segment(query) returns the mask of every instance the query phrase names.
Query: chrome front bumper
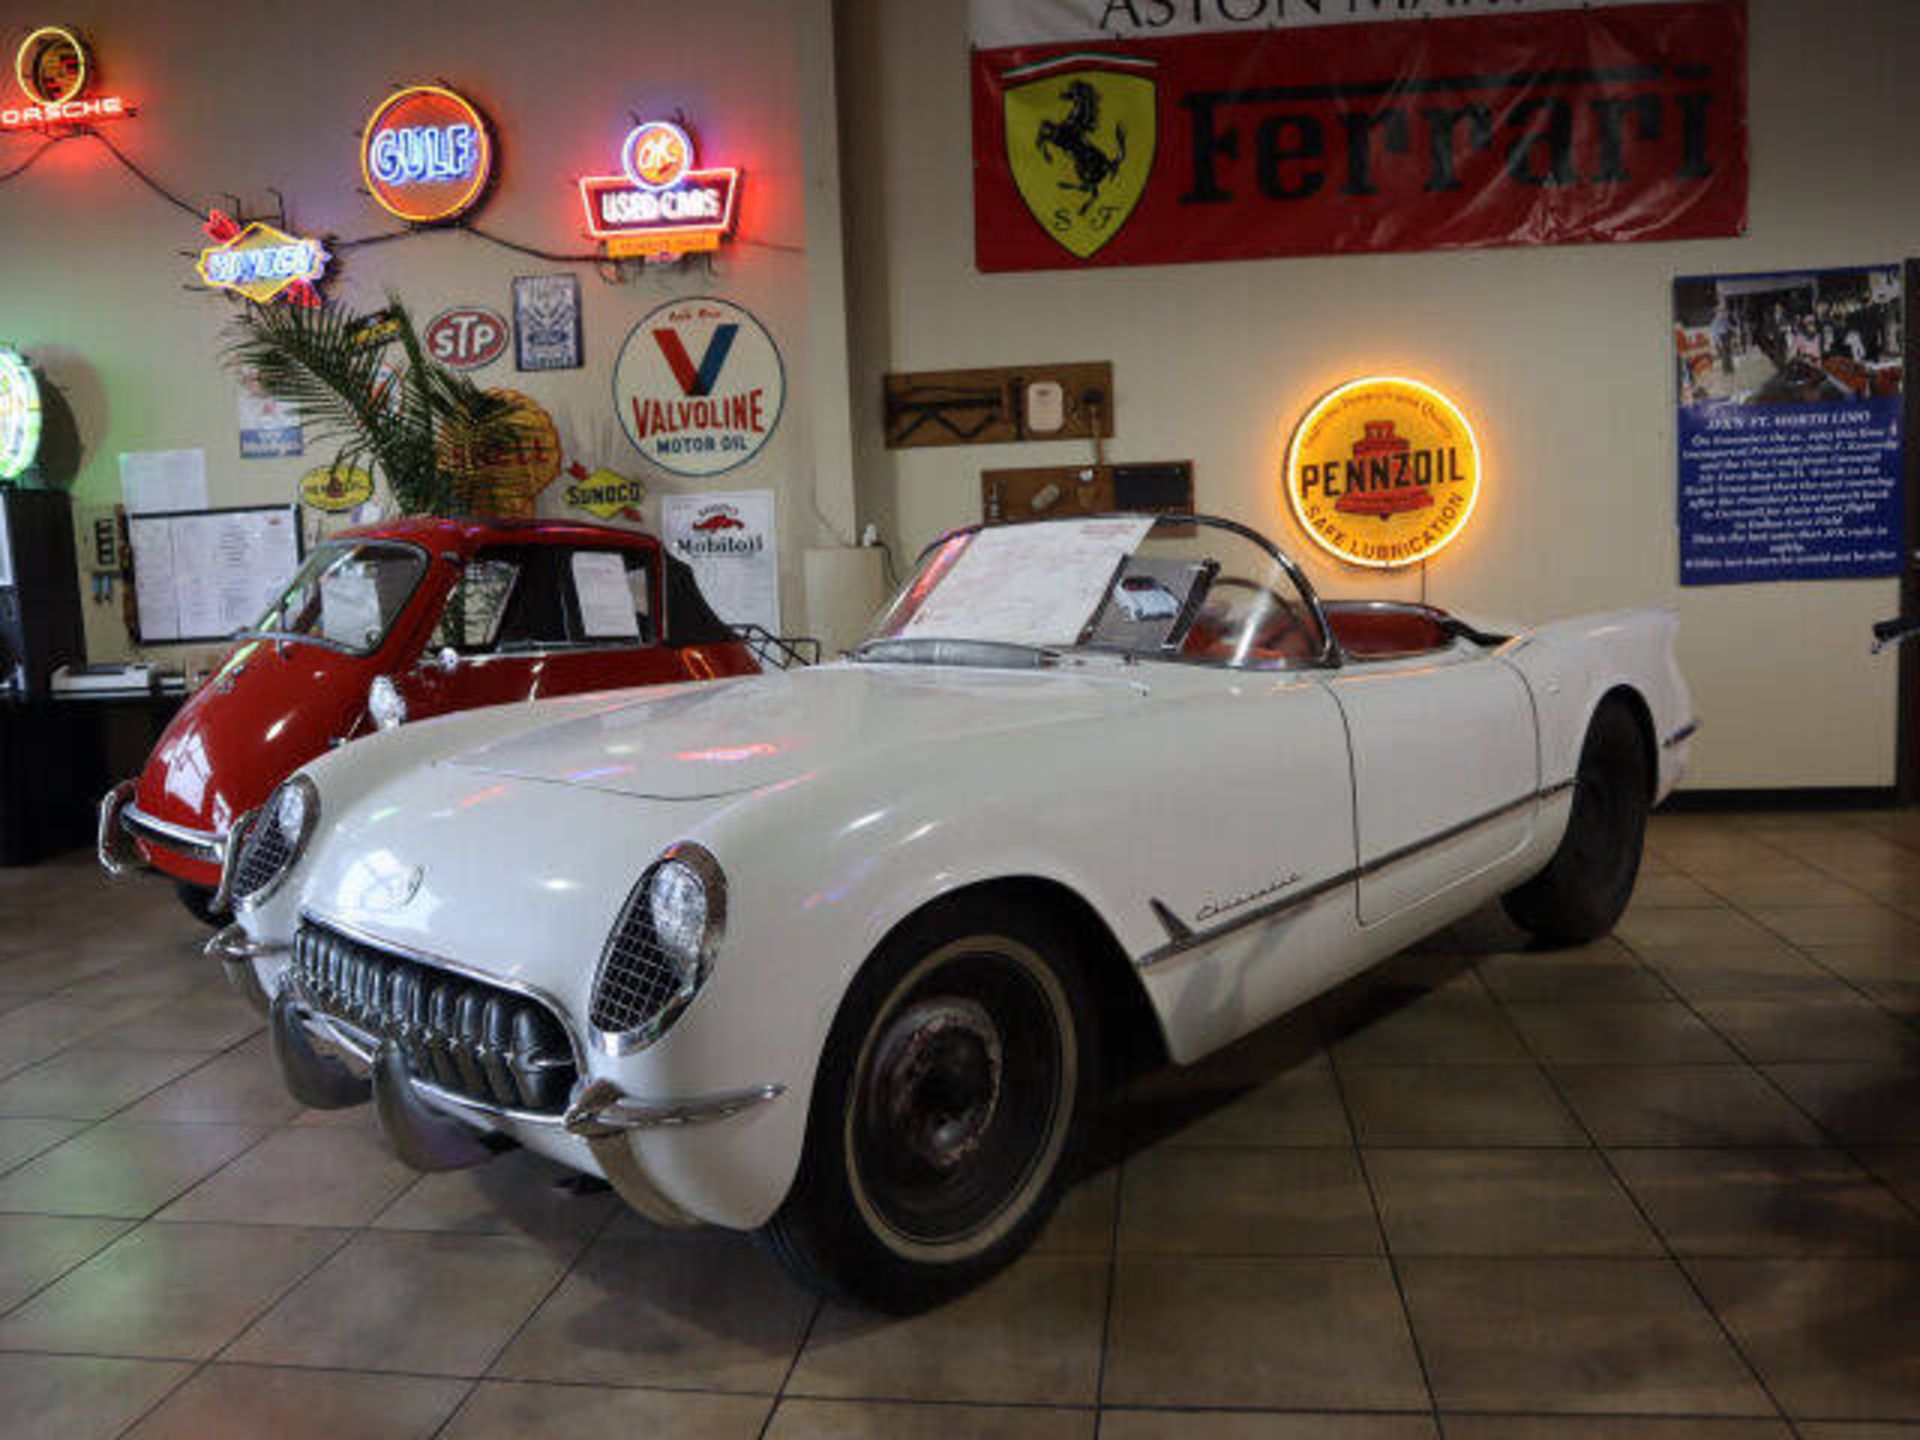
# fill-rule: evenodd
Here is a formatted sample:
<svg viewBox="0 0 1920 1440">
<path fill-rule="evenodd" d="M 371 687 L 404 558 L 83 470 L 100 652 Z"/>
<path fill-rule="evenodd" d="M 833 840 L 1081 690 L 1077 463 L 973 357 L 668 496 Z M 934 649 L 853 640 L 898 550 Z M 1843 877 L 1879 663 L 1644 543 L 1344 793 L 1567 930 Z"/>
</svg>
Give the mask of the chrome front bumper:
<svg viewBox="0 0 1920 1440">
<path fill-rule="evenodd" d="M 582 1077 L 561 1114 L 515 1109 L 477 1100 L 410 1073 L 397 1042 L 369 1034 L 313 1006 L 292 974 L 283 975 L 278 994 L 269 1001 L 255 963 L 290 954 L 290 947 L 253 941 L 238 924 L 218 932 L 206 946 L 207 955 L 220 961 L 232 987 L 269 1016 L 271 1045 L 290 1094 L 312 1108 L 344 1108 L 373 1100 L 383 1132 L 401 1160 L 423 1171 L 463 1168 L 491 1158 L 503 1133 L 515 1130 L 566 1134 L 584 1142 L 600 1172 L 633 1208 L 662 1224 L 689 1225 L 696 1220 L 659 1192 L 635 1158 L 629 1137 L 637 1132 L 698 1125 L 737 1116 L 781 1097 L 786 1086 L 770 1084 L 686 1099 L 654 1100 L 629 1095 L 609 1080 Z"/>
<path fill-rule="evenodd" d="M 231 837 L 162 821 L 141 811 L 133 800 L 137 782 L 128 779 L 113 787 L 99 802 L 97 824 L 97 855 L 104 870 L 116 876 L 150 868 L 137 847 L 136 838 L 167 846 L 193 860 L 224 869 Z"/>
</svg>

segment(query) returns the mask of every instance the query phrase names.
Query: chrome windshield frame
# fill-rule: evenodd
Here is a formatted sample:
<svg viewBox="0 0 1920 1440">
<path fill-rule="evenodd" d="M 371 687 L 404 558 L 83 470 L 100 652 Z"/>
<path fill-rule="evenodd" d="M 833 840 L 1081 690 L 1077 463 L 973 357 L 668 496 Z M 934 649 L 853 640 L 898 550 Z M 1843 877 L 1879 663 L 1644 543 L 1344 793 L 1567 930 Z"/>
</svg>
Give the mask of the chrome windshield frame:
<svg viewBox="0 0 1920 1440">
<path fill-rule="evenodd" d="M 266 613 L 278 613 L 281 603 L 294 580 L 315 559 L 330 549 L 348 550 L 361 546 L 384 546 L 411 552 L 424 562 L 412 585 L 385 625 L 377 642 L 364 648 L 350 646 L 318 636 L 281 630 L 268 630 L 253 626 L 238 631 L 230 638 L 234 641 L 257 640 L 276 644 L 285 643 L 307 644 L 359 659 L 365 659 L 379 654 L 393 638 L 399 621 L 415 603 L 432 570 L 433 554 L 424 546 L 411 540 L 374 536 L 344 536 L 319 541 L 303 559 L 295 577 L 289 577 L 274 605 Z"/>
<path fill-rule="evenodd" d="M 1165 653 L 1105 649 L 1085 652 L 1109 655 L 1132 662 L 1168 663 L 1254 673 L 1281 673 L 1340 668 L 1344 658 L 1315 587 L 1299 565 L 1261 532 L 1235 521 L 1220 517 L 1187 512 L 1106 511 L 1068 516 L 1047 516 L 990 524 L 983 521 L 949 530 L 928 543 L 915 558 L 915 573 L 931 554 L 957 538 L 990 529 L 1058 523 L 1064 520 L 1149 520 L 1156 524 L 1186 524 L 1222 530 L 1250 542 L 1270 556 L 1297 588 L 1321 634 L 1321 649 L 1314 658 L 1257 671 L 1254 667 Z M 900 586 L 881 613 L 890 614 L 907 587 Z M 1053 647 L 1065 654 L 1081 653 L 1080 645 Z"/>
</svg>

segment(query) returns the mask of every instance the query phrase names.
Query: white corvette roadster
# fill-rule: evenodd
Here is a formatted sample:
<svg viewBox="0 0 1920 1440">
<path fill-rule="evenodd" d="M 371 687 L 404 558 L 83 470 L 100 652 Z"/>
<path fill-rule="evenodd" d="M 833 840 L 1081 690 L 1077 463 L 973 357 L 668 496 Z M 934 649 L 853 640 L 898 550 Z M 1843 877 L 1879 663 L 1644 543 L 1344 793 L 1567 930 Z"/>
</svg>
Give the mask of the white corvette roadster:
<svg viewBox="0 0 1920 1440">
<path fill-rule="evenodd" d="M 481 711 L 397 729 L 329 754 L 289 779 L 248 823 L 228 865 L 241 920 L 212 943 L 235 982 L 271 1011 L 274 1049 L 293 1094 L 313 1106 L 372 1102 L 397 1153 L 424 1169 L 474 1164 L 511 1139 L 606 1181 L 656 1220 L 754 1229 L 808 1283 L 893 1309 L 925 1304 L 972 1283 L 1018 1254 L 1049 1214 L 1116 1027 L 1145 1018 L 1180 1064 L 1202 1056 L 1496 896 L 1538 936 L 1579 941 L 1609 929 L 1633 889 L 1648 808 L 1676 782 L 1693 726 L 1669 611 L 1627 611 L 1498 635 L 1420 605 L 1319 601 L 1296 566 L 1256 533 L 1226 521 L 1118 516 L 961 530 L 931 548 L 865 644 L 840 662 L 802 671 Z"/>
</svg>

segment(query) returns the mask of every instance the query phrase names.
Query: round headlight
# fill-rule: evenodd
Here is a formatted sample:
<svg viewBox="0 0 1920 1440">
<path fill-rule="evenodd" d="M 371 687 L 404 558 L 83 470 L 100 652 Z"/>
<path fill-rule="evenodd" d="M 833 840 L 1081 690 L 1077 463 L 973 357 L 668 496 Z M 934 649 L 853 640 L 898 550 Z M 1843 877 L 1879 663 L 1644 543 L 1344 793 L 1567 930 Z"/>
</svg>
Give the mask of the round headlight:
<svg viewBox="0 0 1920 1440">
<path fill-rule="evenodd" d="M 313 832 L 319 813 L 319 795 L 311 780 L 302 774 L 290 777 L 273 792 L 252 822 L 237 829 L 238 845 L 228 858 L 228 876 L 223 885 L 236 905 L 244 909 L 266 898 L 299 860 Z"/>
<path fill-rule="evenodd" d="M 679 860 L 667 860 L 654 870 L 647 894 L 649 916 L 655 940 L 684 973 L 698 964 L 705 944 L 709 911 L 705 886 L 693 869 Z"/>
<path fill-rule="evenodd" d="M 588 1014 L 601 1049 L 618 1056 L 633 1052 L 659 1039 L 693 1000 L 709 976 L 725 928 L 727 897 L 725 876 L 711 854 L 698 844 L 683 842 L 668 848 L 645 872 L 627 900 L 608 939 L 592 989 Z"/>
<path fill-rule="evenodd" d="M 404 723 L 408 717 L 406 702 L 389 676 L 378 676 L 371 682 L 368 695 L 368 712 L 380 730 L 390 730 Z"/>
<path fill-rule="evenodd" d="M 286 784 L 278 790 L 273 810 L 273 818 L 282 839 L 291 849 L 303 841 L 309 820 L 309 785 Z"/>
</svg>

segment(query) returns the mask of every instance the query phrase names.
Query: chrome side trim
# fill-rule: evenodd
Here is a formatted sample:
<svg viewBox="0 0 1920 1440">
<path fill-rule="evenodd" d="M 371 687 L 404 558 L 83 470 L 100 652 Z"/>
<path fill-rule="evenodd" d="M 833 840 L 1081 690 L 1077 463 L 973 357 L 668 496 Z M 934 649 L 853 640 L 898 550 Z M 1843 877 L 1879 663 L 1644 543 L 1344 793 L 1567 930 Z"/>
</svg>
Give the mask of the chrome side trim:
<svg viewBox="0 0 1920 1440">
<path fill-rule="evenodd" d="M 525 982 L 489 973 L 438 954 L 389 940 L 304 907 L 300 913 L 300 920 L 332 931 L 367 947 L 442 970 L 479 983 L 522 995 L 544 1006 L 559 1022 L 572 1051 L 577 1074 L 587 1075 L 586 1051 L 564 1005 L 551 993 Z M 551 1124 L 552 1116 L 540 1117 Z"/>
<path fill-rule="evenodd" d="M 220 962 L 230 987 L 262 1015 L 270 1013 L 271 1004 L 253 962 L 259 959 L 289 954 L 291 946 L 252 940 L 240 924 L 231 924 L 215 934 L 202 949 L 205 955 Z"/>
<path fill-rule="evenodd" d="M 1361 864 L 1325 878 L 1269 904 L 1258 907 L 1205 931 L 1188 930 L 1187 938 L 1173 940 L 1135 959 L 1138 969 L 1151 968 L 1195 948 L 1202 947 L 1246 927 L 1272 919 L 1317 900 L 1328 893 L 1406 861 L 1422 853 L 1530 806 L 1554 798 L 1573 787 L 1574 780 L 1557 782 Z"/>
<path fill-rule="evenodd" d="M 116 877 L 146 868 L 146 864 L 122 827 L 122 816 L 131 803 L 135 788 L 134 780 L 125 780 L 114 786 L 100 801 L 96 828 L 96 853 L 99 865 L 109 874 Z"/>
<path fill-rule="evenodd" d="M 207 957 L 224 962 L 249 962 L 256 959 L 289 954 L 292 947 L 288 944 L 253 940 L 242 925 L 232 923 L 215 934 L 203 947 L 203 952 Z"/>
<path fill-rule="evenodd" d="M 609 1080 L 601 1079 L 589 1082 L 577 1093 L 560 1123 L 570 1133 L 590 1139 L 637 1130 L 681 1127 L 726 1118 L 779 1098 L 787 1087 L 776 1083 L 677 1101 L 650 1101 L 628 1096 Z"/>
<path fill-rule="evenodd" d="M 1690 739 L 1700 729 L 1697 719 L 1688 721 L 1660 742 L 1662 749 L 1672 749 Z"/>
<path fill-rule="evenodd" d="M 145 813 L 129 801 L 122 814 L 122 824 L 137 834 L 166 843 L 171 847 L 187 852 L 192 858 L 215 864 L 224 864 L 227 842 L 226 837 L 212 832 L 202 831 L 160 820 Z"/>
</svg>

